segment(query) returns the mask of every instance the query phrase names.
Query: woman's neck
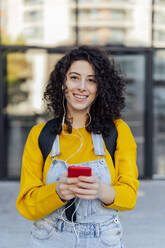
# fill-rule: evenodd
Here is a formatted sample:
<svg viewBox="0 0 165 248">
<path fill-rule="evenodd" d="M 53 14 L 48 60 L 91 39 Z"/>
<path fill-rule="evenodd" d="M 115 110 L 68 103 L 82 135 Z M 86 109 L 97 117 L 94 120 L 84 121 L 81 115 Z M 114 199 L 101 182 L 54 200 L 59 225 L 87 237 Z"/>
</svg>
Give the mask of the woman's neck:
<svg viewBox="0 0 165 248">
<path fill-rule="evenodd" d="M 68 116 L 66 116 L 73 119 L 72 123 L 72 127 L 76 129 L 80 128 L 85 127 L 87 117 L 87 113 L 81 113 L 81 111 L 77 112 L 71 113 L 68 113 Z"/>
</svg>

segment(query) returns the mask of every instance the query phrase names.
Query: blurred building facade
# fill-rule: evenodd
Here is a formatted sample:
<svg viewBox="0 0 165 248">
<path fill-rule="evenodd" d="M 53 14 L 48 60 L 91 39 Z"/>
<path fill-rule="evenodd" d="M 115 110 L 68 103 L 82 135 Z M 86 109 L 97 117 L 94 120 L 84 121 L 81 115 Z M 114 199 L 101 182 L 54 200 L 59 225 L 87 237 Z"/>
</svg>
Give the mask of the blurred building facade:
<svg viewBox="0 0 165 248">
<path fill-rule="evenodd" d="M 110 44 L 114 45 L 141 46 L 151 46 L 151 11 L 152 7 L 151 0 L 140 1 L 130 0 L 80 0 L 77 1 L 73 0 L 26 0 L 13 0 L 7 0 L 5 5 L 7 6 L 7 20 L 6 31 L 14 41 L 19 36 L 23 37 L 28 45 L 44 45 L 49 46 L 74 44 L 75 40 L 75 30 L 78 29 L 79 37 L 79 43 L 85 43 L 99 45 L 105 45 Z M 158 29 L 159 25 L 154 28 Z M 155 6 L 155 12 L 158 8 L 158 5 L 156 10 Z M 76 14 L 78 18 L 76 20 Z M 160 36 L 158 32 L 156 34 Z"/>
<path fill-rule="evenodd" d="M 164 24 L 165 18 L 165 0 L 93 0 L 4 0 L 0 0 L 0 137 L 0 149 L 2 153 L 0 160 L 0 178 L 19 178 L 21 169 L 21 159 L 24 145 L 30 128 L 35 124 L 50 118 L 46 112 L 42 99 L 42 94 L 50 72 L 58 59 L 72 46 L 83 44 L 104 46 L 108 53 L 113 55 L 128 79 L 126 108 L 123 113 L 123 117 L 130 126 L 137 142 L 137 161 L 140 177 L 165 177 L 165 171 L 165 77 L 165 28 Z"/>
</svg>

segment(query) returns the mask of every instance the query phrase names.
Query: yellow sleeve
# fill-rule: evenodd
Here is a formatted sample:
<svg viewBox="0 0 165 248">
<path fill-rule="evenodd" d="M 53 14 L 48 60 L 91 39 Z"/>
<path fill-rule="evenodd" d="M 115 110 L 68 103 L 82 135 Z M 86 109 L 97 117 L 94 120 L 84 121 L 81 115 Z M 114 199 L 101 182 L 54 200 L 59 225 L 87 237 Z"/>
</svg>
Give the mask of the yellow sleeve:
<svg viewBox="0 0 165 248">
<path fill-rule="evenodd" d="M 130 129 L 126 123 L 122 120 L 120 119 L 115 121 L 115 123 L 117 130 L 118 134 L 116 150 L 114 155 L 115 161 L 116 180 L 114 182 L 112 186 L 114 188 L 115 192 L 115 197 L 114 202 L 110 205 L 108 205 L 102 204 L 106 207 L 113 208 L 113 209 L 121 211 L 130 210 L 134 208 L 136 204 L 137 192 L 139 185 L 138 176 L 138 172 L 136 162 L 136 144 L 133 136 Z"/>
<path fill-rule="evenodd" d="M 41 131 L 43 127 L 43 124 L 40 124 L 33 127 L 30 132 L 25 145 L 22 162 L 21 180 L 20 185 L 20 192 L 16 201 L 16 206 L 20 214 L 26 218 L 30 220 L 36 220 L 41 219 L 60 207 L 65 204 L 59 197 L 56 191 L 56 182 L 48 185 L 44 185 L 42 178 L 43 178 L 42 167 L 43 169 L 43 157 L 38 145 L 38 138 Z"/>
</svg>

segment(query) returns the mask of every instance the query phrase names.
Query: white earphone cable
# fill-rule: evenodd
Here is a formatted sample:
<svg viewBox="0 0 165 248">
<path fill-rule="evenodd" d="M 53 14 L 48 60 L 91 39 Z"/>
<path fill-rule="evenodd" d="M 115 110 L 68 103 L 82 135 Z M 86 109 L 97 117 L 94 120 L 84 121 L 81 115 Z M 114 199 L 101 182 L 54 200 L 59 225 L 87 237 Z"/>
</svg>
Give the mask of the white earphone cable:
<svg viewBox="0 0 165 248">
<path fill-rule="evenodd" d="M 71 135 L 80 139 L 80 143 L 81 142 L 79 147 L 76 152 L 70 155 L 65 161 L 66 162 L 70 159 L 77 153 L 80 151 L 84 143 L 84 139 L 83 136 L 79 130 L 77 128 L 76 131 L 77 131 L 79 135 L 73 134 L 71 134 L 65 133 L 64 127 L 66 111 L 65 112 L 64 100 L 63 100 L 64 116 L 63 115 L 62 126 L 62 131 L 63 135 L 69 135 L 69 136 Z M 80 205 L 81 199 L 78 199 L 78 202 L 74 211 L 72 215 L 71 220 L 73 227 L 75 233 L 77 238 L 79 244 L 79 235 L 76 230 L 74 221 L 73 220 L 74 216 Z M 65 207 L 61 214 L 61 217 L 64 222 L 71 223 L 65 219 L 64 218 L 63 216 L 65 211 L 69 208 L 75 203 L 77 198 L 75 198 L 73 202 L 66 208 Z M 91 116 L 89 112 L 88 113 L 89 117 L 89 121 L 85 127 L 87 127 L 91 122 Z"/>
</svg>

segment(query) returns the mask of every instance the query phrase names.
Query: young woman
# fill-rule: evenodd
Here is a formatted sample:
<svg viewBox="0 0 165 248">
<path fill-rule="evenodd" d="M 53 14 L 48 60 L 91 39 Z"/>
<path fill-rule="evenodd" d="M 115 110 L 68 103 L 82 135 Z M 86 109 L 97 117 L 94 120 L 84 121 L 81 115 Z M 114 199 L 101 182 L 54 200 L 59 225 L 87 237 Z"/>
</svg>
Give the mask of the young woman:
<svg viewBox="0 0 165 248">
<path fill-rule="evenodd" d="M 59 60 L 51 74 L 44 96 L 48 103 L 48 108 L 53 110 L 56 123 L 52 132 L 56 132 L 55 139 L 50 153 L 44 161 L 38 142 L 40 134 L 46 123 L 35 125 L 31 130 L 26 143 L 23 156 L 20 191 L 16 204 L 18 211 L 26 218 L 34 221 L 31 236 L 33 247 L 47 248 L 51 248 L 55 247 L 60 248 L 76 248 L 80 247 L 85 248 L 123 248 L 122 235 L 122 229 L 118 215 L 118 211 L 132 210 L 136 203 L 137 191 L 139 184 L 137 179 L 138 175 L 136 163 L 136 145 L 129 127 L 121 118 L 121 112 L 124 107 L 124 96 L 125 82 L 112 60 L 102 51 L 93 47 L 81 46 L 72 50 Z M 114 163 L 102 136 L 107 136 L 110 140 L 112 137 L 108 135 L 110 131 L 111 121 L 115 124 L 117 131 L 116 149 L 114 155 Z M 71 165 L 82 167 L 88 167 L 93 171 L 91 176 L 68 177 L 68 167 Z M 69 208 L 72 211 L 68 213 Z"/>
</svg>

